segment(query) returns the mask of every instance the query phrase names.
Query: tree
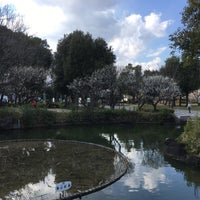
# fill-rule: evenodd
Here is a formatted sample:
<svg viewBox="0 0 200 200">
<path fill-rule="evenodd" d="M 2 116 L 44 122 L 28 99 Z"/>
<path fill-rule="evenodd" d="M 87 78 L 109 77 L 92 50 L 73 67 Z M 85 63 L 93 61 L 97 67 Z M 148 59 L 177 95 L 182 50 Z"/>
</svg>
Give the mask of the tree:
<svg viewBox="0 0 200 200">
<path fill-rule="evenodd" d="M 160 72 L 157 70 L 145 70 L 143 75 L 146 77 L 151 76 L 155 76 L 160 75 Z"/>
<path fill-rule="evenodd" d="M 190 3 L 195 6 L 199 8 L 200 8 L 200 2 L 197 0 L 189 0 Z"/>
<path fill-rule="evenodd" d="M 142 77 L 141 66 L 138 65 L 134 67 L 133 68 L 132 64 L 128 64 L 122 71 L 119 75 L 118 80 L 118 84 L 120 92 L 124 95 L 128 95 L 132 96 L 133 100 L 133 101 L 138 100 L 139 91 L 141 82 L 142 82 Z"/>
<path fill-rule="evenodd" d="M 178 28 L 178 30 L 173 34 L 169 36 L 169 38 L 172 42 L 171 47 L 173 49 L 173 53 L 177 50 L 179 50 L 181 54 L 182 60 L 182 64 L 180 68 L 179 69 L 179 78 L 180 86 L 182 90 L 185 94 L 187 99 L 186 104 L 188 103 L 188 93 L 199 88 L 200 84 L 200 60 L 199 62 L 200 54 L 200 13 L 199 4 L 196 0 L 191 0 L 188 2 L 188 6 L 185 7 L 182 13 L 182 20 L 183 28 Z"/>
<path fill-rule="evenodd" d="M 176 83 L 171 79 L 167 77 L 159 76 L 147 76 L 149 77 L 144 77 L 142 86 L 140 90 L 140 96 L 141 94 L 139 105 L 139 109 L 141 109 L 144 104 L 147 103 L 151 104 L 153 107 L 155 112 L 157 109 L 157 104 L 163 100 L 173 100 L 173 98 L 179 95 L 180 95 L 179 89 Z"/>
<path fill-rule="evenodd" d="M 15 32 L 25 32 L 27 28 L 25 26 L 23 22 L 23 21 L 22 17 L 18 14 L 16 12 L 13 6 L 8 4 L 5 5 L 1 7 L 0 8 L 0 26 L 2 26 L 6 27 L 11 30 Z"/>
<path fill-rule="evenodd" d="M 200 32 L 200 9 L 196 6 L 190 2 L 189 2 L 187 7 L 185 7 L 182 13 L 182 20 L 183 28 L 178 28 L 178 29 L 174 34 L 170 35 L 170 39 L 172 42 L 171 46 L 174 50 L 178 49 L 181 53 L 183 62 L 185 62 L 189 63 L 189 64 L 195 60 L 199 60 L 200 54 L 200 36 L 199 38 Z"/>
<path fill-rule="evenodd" d="M 53 60 L 53 57 L 48 45 L 46 41 L 36 37 L 29 36 L 23 32 L 13 32 L 15 31 L 9 29 L 5 26 L 0 25 L 0 95 L 1 93 L 0 103 L 1 103 L 4 95 L 6 95 L 7 91 L 8 77 L 12 70 L 13 69 L 21 67 L 23 68 L 25 67 L 42 68 L 48 70 L 51 66 L 51 64 Z"/>
<path fill-rule="evenodd" d="M 55 55 L 55 67 L 54 71 L 56 76 L 55 85 L 58 91 L 63 94 L 67 94 L 67 89 L 66 85 L 69 85 L 73 80 L 77 78 L 81 78 L 85 76 L 89 76 L 96 70 L 112 64 L 115 62 L 115 56 L 112 51 L 111 47 L 108 47 L 105 41 L 101 38 L 94 40 L 89 33 L 85 34 L 81 31 L 76 30 L 68 35 L 64 35 L 64 38 L 60 40 L 57 47 L 57 51 Z"/>
<path fill-rule="evenodd" d="M 184 65 L 184 63 L 181 63 L 178 69 L 177 79 L 177 83 L 178 83 L 182 94 L 186 96 L 186 106 L 188 103 L 188 99 L 189 93 L 193 92 L 193 91 L 198 89 L 199 87 L 200 68 L 199 64 Z"/>
<path fill-rule="evenodd" d="M 0 102 L 2 101 L 3 97 L 3 95 L 6 95 L 8 81 L 8 77 L 12 72 L 13 69 L 14 71 L 17 67 L 20 71 L 20 68 L 24 69 L 26 67 L 31 67 L 36 69 L 43 69 L 47 70 L 50 68 L 53 58 L 50 50 L 45 40 L 41 40 L 40 38 L 28 36 L 23 33 L 19 32 L 14 32 L 10 30 L 5 27 L 0 26 L 0 44 L 1 42 L 0 49 L 0 90 L 1 98 Z M 40 74 L 37 75 L 40 76 Z M 39 70 L 38 71 L 39 74 Z"/>
<path fill-rule="evenodd" d="M 177 79 L 178 71 L 178 69 L 180 65 L 180 59 L 178 57 L 174 56 L 173 56 L 169 58 L 168 57 L 165 61 L 165 65 L 164 66 L 160 68 L 160 75 L 171 78 L 176 79 Z"/>
<path fill-rule="evenodd" d="M 47 71 L 42 68 L 37 68 L 22 66 L 24 67 L 13 67 L 9 74 L 7 78 L 8 83 L 7 86 L 7 95 L 10 96 L 10 99 L 13 99 L 12 96 L 14 96 L 14 98 L 15 103 L 25 103 L 29 102 L 32 98 L 38 97 L 40 94 L 44 89 L 46 77 L 47 76 L 46 72 Z"/>
<path fill-rule="evenodd" d="M 99 106 L 99 100 L 101 105 L 104 102 L 109 105 L 113 109 L 119 98 L 119 95 L 117 81 L 117 74 L 116 67 L 112 65 L 110 65 L 100 69 L 99 69 L 92 73 L 92 75 L 88 77 L 79 78 L 75 79 L 74 80 L 68 87 L 76 98 L 77 99 L 80 97 L 82 100 L 82 104 L 86 106 L 87 106 L 87 98 L 89 97 L 91 101 L 89 105 L 93 108 Z"/>
<path fill-rule="evenodd" d="M 92 90 L 91 91 L 91 95 L 95 97 L 93 98 L 97 100 L 96 101 L 100 100 L 104 100 L 113 110 L 120 96 L 118 88 L 117 75 L 116 67 L 113 65 L 109 65 L 101 69 L 96 70 L 91 76 L 90 81 Z"/>
<path fill-rule="evenodd" d="M 91 88 L 90 81 L 90 77 L 82 77 L 84 78 L 80 78 L 74 79 L 72 83 L 71 83 L 67 86 L 72 92 L 72 94 L 76 100 L 77 104 L 78 103 L 78 99 L 81 98 L 81 102 L 80 103 L 84 106 L 86 107 L 87 105 L 87 98 L 90 97 Z"/>
</svg>

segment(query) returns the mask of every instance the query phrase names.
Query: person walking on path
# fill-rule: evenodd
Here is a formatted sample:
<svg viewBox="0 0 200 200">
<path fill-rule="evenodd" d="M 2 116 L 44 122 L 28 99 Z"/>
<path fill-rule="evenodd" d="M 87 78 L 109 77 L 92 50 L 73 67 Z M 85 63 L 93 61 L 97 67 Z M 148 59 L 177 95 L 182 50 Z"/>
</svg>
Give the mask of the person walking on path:
<svg viewBox="0 0 200 200">
<path fill-rule="evenodd" d="M 189 101 L 187 106 L 189 113 L 191 113 L 191 105 Z"/>
</svg>

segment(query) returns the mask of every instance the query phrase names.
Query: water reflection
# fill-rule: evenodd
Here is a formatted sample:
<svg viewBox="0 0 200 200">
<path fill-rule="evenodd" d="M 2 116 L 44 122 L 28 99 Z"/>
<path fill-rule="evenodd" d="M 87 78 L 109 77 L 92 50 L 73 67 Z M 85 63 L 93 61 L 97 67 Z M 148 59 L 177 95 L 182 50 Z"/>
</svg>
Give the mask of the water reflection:
<svg viewBox="0 0 200 200">
<path fill-rule="evenodd" d="M 199 196 L 200 190 L 200 180 L 199 175 L 200 177 L 199 169 L 197 167 L 193 167 L 188 165 L 184 165 L 180 162 L 174 160 L 166 157 L 165 159 L 175 168 L 177 172 L 182 174 L 184 178 L 184 179 L 187 183 L 188 187 L 193 187 L 194 189 L 194 193 L 196 197 L 196 198 L 200 198 L 200 194 Z"/>
<path fill-rule="evenodd" d="M 111 186 L 101 191 L 82 198 L 82 199 L 99 200 L 103 199 L 108 200 L 112 199 L 119 200 L 123 199 L 130 200 L 152 199 L 173 200 L 177 199 L 188 200 L 188 199 L 193 200 L 200 199 L 198 193 L 200 190 L 200 173 L 199 169 L 193 168 L 163 157 L 163 144 L 166 137 L 175 138 L 183 131 L 172 126 L 150 126 L 146 125 L 136 126 L 114 126 L 76 127 L 72 127 L 56 129 L 29 130 L 2 134 L 0 134 L 0 139 L 27 138 L 25 139 L 34 138 L 36 139 L 41 138 L 69 139 L 96 143 L 115 148 L 128 157 L 132 167 L 128 174 Z M 55 167 L 50 167 L 43 177 L 48 177 L 51 169 L 53 174 L 58 174 L 59 170 L 55 171 Z M 52 149 L 53 147 L 46 145 L 47 149 Z M 118 159 L 112 158 L 112 163 Z M 58 166 L 64 167 L 66 165 L 59 164 Z M 55 181 L 59 178 L 55 175 Z M 72 156 L 76 157 L 76 152 Z M 34 184 L 38 183 L 38 181 L 32 183 Z M 100 163 L 104 161 L 101 159 Z M 32 153 L 30 150 L 30 156 Z"/>
<path fill-rule="evenodd" d="M 12 199 L 18 199 L 22 200 L 33 199 L 54 199 L 58 199 L 59 197 L 59 193 L 55 193 L 55 186 L 56 188 L 55 179 L 56 175 L 54 174 L 53 173 L 51 168 L 50 170 L 47 175 L 48 176 L 45 176 L 43 180 L 41 180 L 37 183 L 29 183 L 24 186 L 18 190 L 10 191 L 9 194 L 4 197 L 4 198 L 9 200 Z"/>
<path fill-rule="evenodd" d="M 36 140 L 30 141 L 26 141 L 17 141 L 13 142 L 9 141 L 0 143 L 0 158 L 1 162 L 0 171 L 0 199 L 11 199 L 15 200 L 20 199 L 20 200 L 31 199 L 56 199 L 60 198 L 60 193 L 56 193 L 56 184 L 65 181 L 71 181 L 73 185 L 68 192 L 63 193 L 65 197 L 84 192 L 84 191 L 98 187 L 113 181 L 125 172 L 126 168 L 126 165 L 123 158 L 114 151 L 107 148 L 103 148 L 100 146 L 83 143 L 53 140 L 47 141 Z"/>
<path fill-rule="evenodd" d="M 164 158 L 163 153 L 163 146 L 164 140 L 168 135 L 162 134 L 163 132 L 158 133 L 158 130 L 153 132 L 145 130 L 139 133 L 134 131 L 130 134 L 131 133 L 112 133 L 102 134 L 102 136 L 108 140 L 118 149 L 120 148 L 121 152 L 126 155 L 134 166 L 134 170 L 130 171 L 129 175 L 123 178 L 123 184 L 125 187 L 128 186 L 128 192 L 141 192 L 147 191 L 152 194 L 158 194 L 162 192 L 166 192 L 173 184 L 174 178 L 169 172 L 169 168 L 174 167 L 178 173 L 182 172 L 186 181 L 186 187 L 192 186 L 194 189 L 194 197 L 198 199 L 198 191 L 200 191 L 200 178 L 199 180 L 200 173 L 198 169 L 192 170 L 192 167 L 187 167 L 191 170 L 186 169 L 183 164 L 179 163 L 179 167 L 178 166 L 176 161 L 174 165 L 173 161 L 172 163 Z M 116 139 L 117 143 L 110 139 L 110 135 Z M 168 161 L 172 165 L 169 167 Z M 184 181 L 180 184 L 184 185 Z M 164 187 L 166 191 L 162 191 Z M 176 137 L 176 134 L 173 135 Z M 177 186 L 175 185 L 173 187 Z"/>
<path fill-rule="evenodd" d="M 134 170 L 127 178 L 124 183 L 125 185 L 129 186 L 129 191 L 137 191 L 141 188 L 142 188 L 150 192 L 154 192 L 154 190 L 157 190 L 160 183 L 166 183 L 167 181 L 164 168 L 161 167 L 164 165 L 164 159 L 162 155 L 160 153 L 158 149 L 145 150 L 143 145 L 143 141 L 141 139 L 140 144 L 140 148 L 138 149 L 133 146 L 129 151 L 128 153 L 124 147 L 123 151 L 128 157 L 133 164 L 134 162 Z"/>
</svg>

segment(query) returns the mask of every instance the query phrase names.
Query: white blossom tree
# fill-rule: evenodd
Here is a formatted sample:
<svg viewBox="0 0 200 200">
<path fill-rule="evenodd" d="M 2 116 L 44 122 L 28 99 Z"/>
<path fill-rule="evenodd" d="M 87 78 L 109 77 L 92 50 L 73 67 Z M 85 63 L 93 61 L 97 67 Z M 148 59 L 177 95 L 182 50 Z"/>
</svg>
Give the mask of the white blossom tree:
<svg viewBox="0 0 200 200">
<path fill-rule="evenodd" d="M 45 86 L 45 83 L 47 75 L 47 71 L 42 68 L 36 68 L 24 66 L 25 67 L 20 66 L 22 67 L 14 67 L 10 70 L 8 74 L 7 82 L 8 95 L 14 95 L 15 97 L 15 103 L 25 103 L 29 102 L 32 98 L 38 97 L 38 96 L 43 90 Z"/>
<path fill-rule="evenodd" d="M 118 80 L 118 85 L 120 93 L 124 95 L 128 95 L 132 97 L 134 103 L 135 102 L 138 100 L 139 91 L 142 80 L 142 77 L 141 66 L 138 65 L 134 67 L 133 68 L 132 64 L 128 64 L 121 72 L 119 75 Z"/>
<path fill-rule="evenodd" d="M 113 109 L 119 97 L 118 87 L 117 82 L 117 74 L 116 67 L 112 65 L 110 65 L 91 73 L 93 74 L 89 77 L 85 77 L 81 79 L 75 79 L 68 87 L 76 97 L 76 98 L 81 97 L 82 101 L 82 104 L 85 105 L 86 99 L 88 97 L 90 97 L 91 101 L 91 106 L 94 107 L 98 106 L 99 100 L 101 104 L 101 106 L 103 101 L 110 105 Z"/>
<path fill-rule="evenodd" d="M 162 101 L 164 100 L 171 101 L 180 94 L 180 92 L 179 88 L 175 82 L 171 79 L 167 77 L 159 76 L 150 76 L 148 77 L 144 77 L 142 86 L 140 90 L 140 96 L 139 109 L 141 109 L 144 104 L 147 103 L 151 104 L 153 107 L 155 112 L 157 109 L 157 104 Z"/>
<path fill-rule="evenodd" d="M 80 103 L 85 106 L 87 106 L 87 98 L 89 97 L 91 88 L 90 83 L 90 79 L 89 77 L 85 77 L 83 78 L 78 78 L 73 80 L 73 81 L 70 85 L 66 86 L 71 90 L 73 97 L 78 103 L 78 98 L 81 98 L 81 102 Z"/>
</svg>

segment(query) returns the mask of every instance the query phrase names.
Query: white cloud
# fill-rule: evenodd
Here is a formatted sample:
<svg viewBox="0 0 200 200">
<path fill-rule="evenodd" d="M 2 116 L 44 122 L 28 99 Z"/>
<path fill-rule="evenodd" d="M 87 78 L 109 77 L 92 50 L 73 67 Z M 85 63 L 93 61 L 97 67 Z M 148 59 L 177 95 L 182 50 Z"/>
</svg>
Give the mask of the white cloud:
<svg viewBox="0 0 200 200">
<path fill-rule="evenodd" d="M 163 37 L 166 33 L 166 29 L 171 22 L 171 20 L 169 20 L 161 22 L 160 21 L 161 14 L 159 14 L 151 13 L 150 15 L 146 16 L 145 17 L 145 26 L 146 30 L 150 31 L 151 33 L 157 37 Z"/>
<path fill-rule="evenodd" d="M 142 67 L 143 71 L 148 70 L 158 70 L 160 68 L 161 58 L 160 57 L 157 57 L 153 58 L 153 60 L 146 62 L 137 63 L 140 64 Z"/>
<path fill-rule="evenodd" d="M 161 47 L 156 50 L 150 50 L 148 54 L 147 53 L 147 57 L 154 57 L 158 56 L 168 48 L 166 47 Z"/>
<path fill-rule="evenodd" d="M 138 58 L 147 57 L 152 57 L 159 56 L 167 47 L 158 48 L 155 52 L 148 53 L 149 46 L 151 46 L 151 42 L 156 38 L 154 37 L 160 37 L 165 35 L 166 28 L 169 24 L 169 21 L 160 22 L 160 14 L 151 13 L 150 15 L 144 17 L 145 20 L 143 20 L 142 16 L 133 14 L 123 19 L 119 22 L 119 34 L 115 36 L 116 37 L 111 40 L 110 44 L 118 56 L 117 62 L 121 65 L 129 63 L 135 63 Z M 145 66 L 145 69 L 154 67 L 158 65 L 161 60 L 159 58 L 155 58 L 155 59 L 147 63 L 136 63 Z M 152 67 L 146 67 L 150 65 Z"/>
<path fill-rule="evenodd" d="M 143 27 L 142 17 L 139 15 L 131 15 L 121 20 L 118 27 L 119 28 L 118 33 L 110 42 L 110 43 L 114 50 L 118 52 L 118 54 L 125 59 L 127 58 L 132 59 L 136 58 L 139 54 L 140 52 L 144 50 L 145 47 L 144 42 L 141 38 L 144 26 Z"/>
<path fill-rule="evenodd" d="M 151 192 L 152 190 L 157 189 L 158 189 L 159 182 L 160 183 L 167 183 L 168 181 L 165 174 L 164 168 L 160 168 L 156 169 L 153 169 L 149 172 L 147 171 L 142 174 L 144 174 L 143 179 L 144 177 L 144 183 L 143 188 Z"/>
</svg>

